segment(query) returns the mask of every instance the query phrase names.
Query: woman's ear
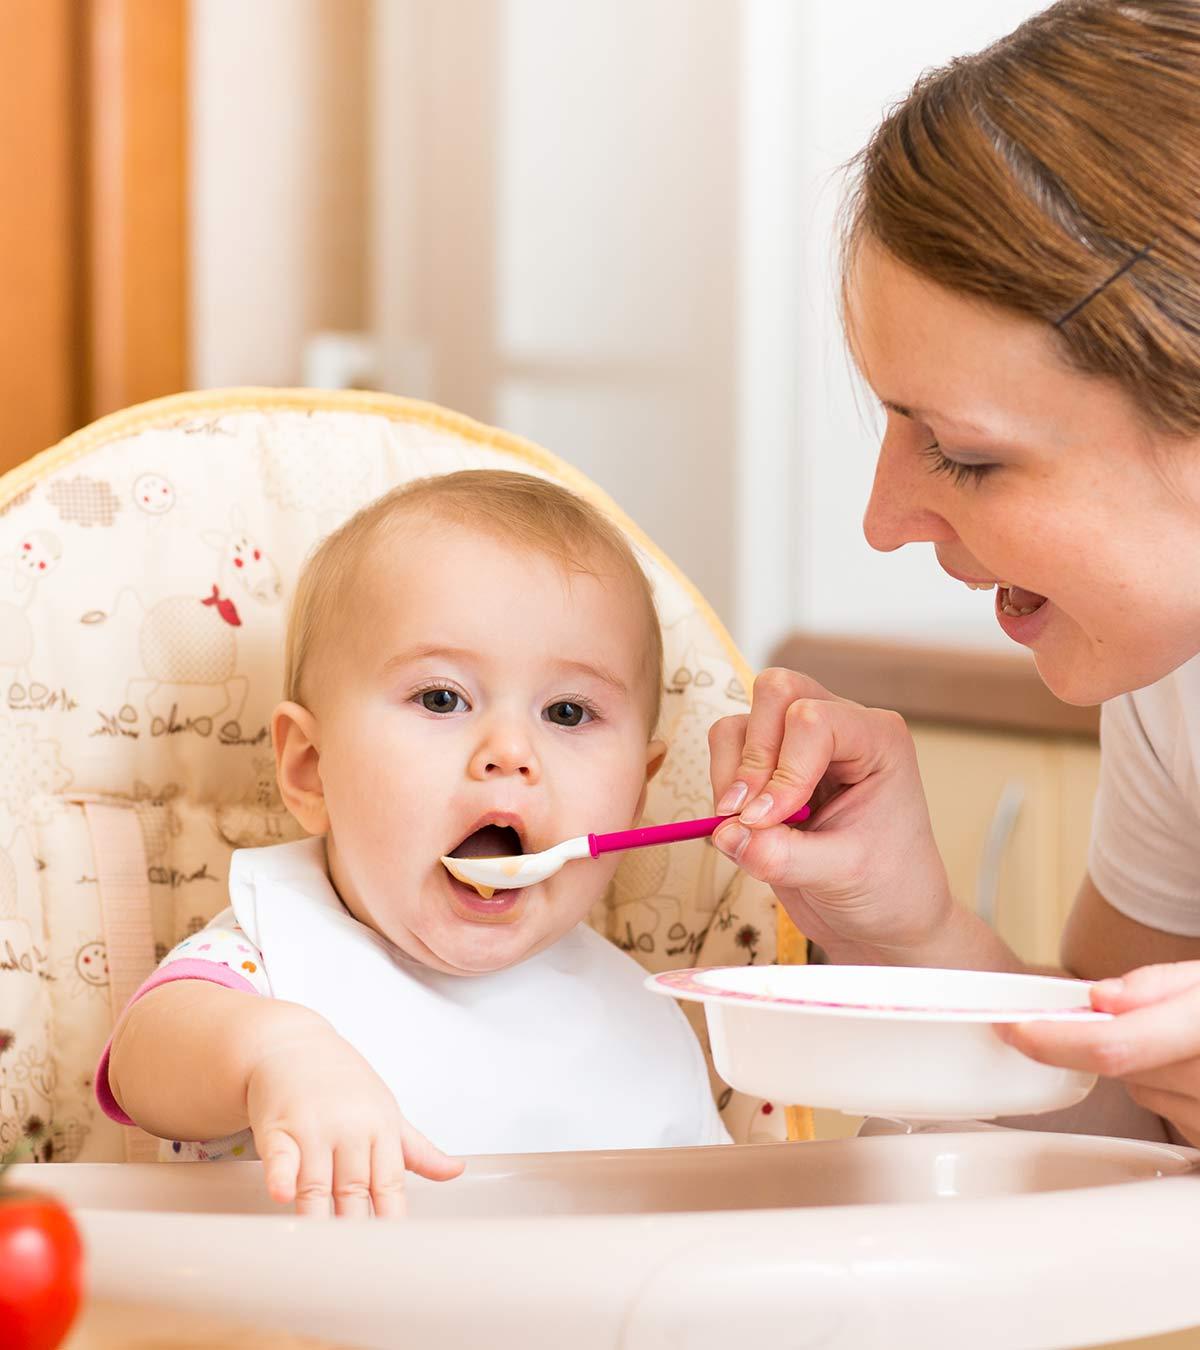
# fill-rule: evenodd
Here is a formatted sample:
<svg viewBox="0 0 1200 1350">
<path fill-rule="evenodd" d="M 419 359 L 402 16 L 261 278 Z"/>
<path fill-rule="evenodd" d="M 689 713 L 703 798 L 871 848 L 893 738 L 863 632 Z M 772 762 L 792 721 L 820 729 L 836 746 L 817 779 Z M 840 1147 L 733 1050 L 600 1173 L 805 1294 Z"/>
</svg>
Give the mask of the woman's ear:
<svg viewBox="0 0 1200 1350">
<path fill-rule="evenodd" d="M 271 733 L 276 763 L 277 781 L 282 799 L 288 811 L 310 835 L 321 835 L 328 831 L 329 823 L 319 766 L 319 726 L 314 715 L 297 703 L 286 701 L 275 707 L 271 722 Z"/>
</svg>

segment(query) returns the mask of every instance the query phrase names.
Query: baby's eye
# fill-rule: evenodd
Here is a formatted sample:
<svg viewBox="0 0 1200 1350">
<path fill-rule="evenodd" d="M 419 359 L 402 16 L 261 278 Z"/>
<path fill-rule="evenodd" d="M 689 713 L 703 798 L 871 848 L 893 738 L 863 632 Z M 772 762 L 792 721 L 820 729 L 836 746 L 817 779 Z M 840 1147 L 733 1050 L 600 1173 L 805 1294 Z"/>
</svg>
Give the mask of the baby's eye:
<svg viewBox="0 0 1200 1350">
<path fill-rule="evenodd" d="M 560 701 L 547 706 L 543 714 L 546 719 L 555 724 L 568 727 L 574 727 L 582 724 L 592 719 L 592 714 L 582 703 L 571 701 Z"/>
<path fill-rule="evenodd" d="M 468 706 L 462 696 L 454 690 L 447 688 L 436 688 L 423 691 L 418 697 L 423 707 L 427 710 L 434 713 L 445 714 L 467 710 Z"/>
</svg>

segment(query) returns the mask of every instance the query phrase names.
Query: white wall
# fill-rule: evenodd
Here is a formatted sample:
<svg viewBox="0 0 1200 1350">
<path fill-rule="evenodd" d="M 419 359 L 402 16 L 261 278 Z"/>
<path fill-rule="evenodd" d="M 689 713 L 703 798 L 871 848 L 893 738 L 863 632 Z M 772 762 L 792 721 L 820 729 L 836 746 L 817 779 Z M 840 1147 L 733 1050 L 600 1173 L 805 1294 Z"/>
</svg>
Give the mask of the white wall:
<svg viewBox="0 0 1200 1350">
<path fill-rule="evenodd" d="M 812 630 L 895 634 L 916 639 L 968 641 L 1009 645 L 992 617 L 991 594 L 970 592 L 945 577 L 928 545 L 910 546 L 890 556 L 872 552 L 861 535 L 861 517 L 873 478 L 877 423 L 862 392 L 856 393 L 845 355 L 834 300 L 833 218 L 841 184 L 836 170 L 864 144 L 885 107 L 903 95 L 921 70 L 987 44 L 1045 6 L 1028 0 L 930 0 L 900 5 L 890 0 L 856 0 L 853 4 L 805 3 L 799 88 L 801 138 L 798 179 L 802 205 L 799 316 L 799 474 L 794 486 L 797 591 L 793 611 L 798 624 Z"/>
<path fill-rule="evenodd" d="M 359 328 L 364 320 L 366 184 L 365 0 L 191 0 L 189 34 L 191 383 L 199 388 L 240 384 L 299 385 L 306 339 L 314 330 Z"/>
<path fill-rule="evenodd" d="M 440 0 L 436 8 L 408 0 L 377 0 L 374 10 L 376 311 L 386 387 L 426 395 L 540 441 L 596 479 L 674 556 L 727 617 L 732 611 L 737 547 L 729 515 L 734 472 L 739 5 L 736 0 L 586 0 Z"/>
<path fill-rule="evenodd" d="M 851 0 L 374 0 L 192 0 L 193 384 L 298 383 L 307 339 L 318 330 L 362 328 L 379 337 L 379 386 L 442 401 L 540 440 L 603 483 L 700 584 L 755 663 L 791 628 L 1003 643 L 986 599 L 947 581 L 925 546 L 882 557 L 869 551 L 859 527 L 875 459 L 875 426 L 851 379 L 834 305 L 833 217 L 841 185 L 836 171 L 923 68 L 984 44 L 1041 7 L 1030 0 Z"/>
</svg>

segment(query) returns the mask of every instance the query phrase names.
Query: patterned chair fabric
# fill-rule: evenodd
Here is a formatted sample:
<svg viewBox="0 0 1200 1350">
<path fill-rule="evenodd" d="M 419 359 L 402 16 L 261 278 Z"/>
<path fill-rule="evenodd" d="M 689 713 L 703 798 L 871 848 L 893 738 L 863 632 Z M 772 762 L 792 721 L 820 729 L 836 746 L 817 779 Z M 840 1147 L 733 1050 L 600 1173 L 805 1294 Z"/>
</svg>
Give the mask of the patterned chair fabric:
<svg viewBox="0 0 1200 1350">
<path fill-rule="evenodd" d="M 267 719 L 279 696 L 285 614 L 298 571 L 315 542 L 368 500 L 407 479 L 466 468 L 505 467 L 556 479 L 600 506 L 625 528 L 653 582 L 664 629 L 666 685 L 662 730 L 671 750 L 646 802 L 648 823 L 709 814 L 706 731 L 714 719 L 747 706 L 748 671 L 716 617 L 691 585 L 595 485 L 541 448 L 439 408 L 384 395 L 235 389 L 171 397 L 106 417 L 0 479 L 0 1155 L 12 1147 L 34 1117 L 48 1127 L 41 1153 L 55 1160 L 107 1161 L 146 1156 L 145 1140 L 105 1119 L 93 1102 L 95 1060 L 125 999 L 167 950 L 224 908 L 230 852 L 298 837 L 275 786 Z M 591 922 L 649 969 L 803 959 L 804 944 L 765 888 L 747 878 L 705 842 L 627 854 Z M 732 1093 L 714 1077 L 714 1090 L 735 1140 L 807 1136 L 808 1113 Z M 686 1004 L 702 1041 L 704 1024 Z"/>
</svg>

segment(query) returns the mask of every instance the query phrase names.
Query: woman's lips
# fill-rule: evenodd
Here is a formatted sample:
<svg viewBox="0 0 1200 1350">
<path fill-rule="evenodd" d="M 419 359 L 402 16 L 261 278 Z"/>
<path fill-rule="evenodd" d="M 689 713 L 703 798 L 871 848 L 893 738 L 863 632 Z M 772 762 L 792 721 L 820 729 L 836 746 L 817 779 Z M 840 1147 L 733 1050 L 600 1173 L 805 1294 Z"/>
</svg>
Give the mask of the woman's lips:
<svg viewBox="0 0 1200 1350">
<path fill-rule="evenodd" d="M 1004 632 L 1015 641 L 1024 645 L 1031 646 L 1044 629 L 1053 612 L 1053 605 L 1043 597 L 1038 605 L 1027 613 L 1011 613 L 1003 607 L 1003 597 L 1009 593 L 998 589 L 995 605 L 995 613 L 997 621 Z"/>
</svg>

